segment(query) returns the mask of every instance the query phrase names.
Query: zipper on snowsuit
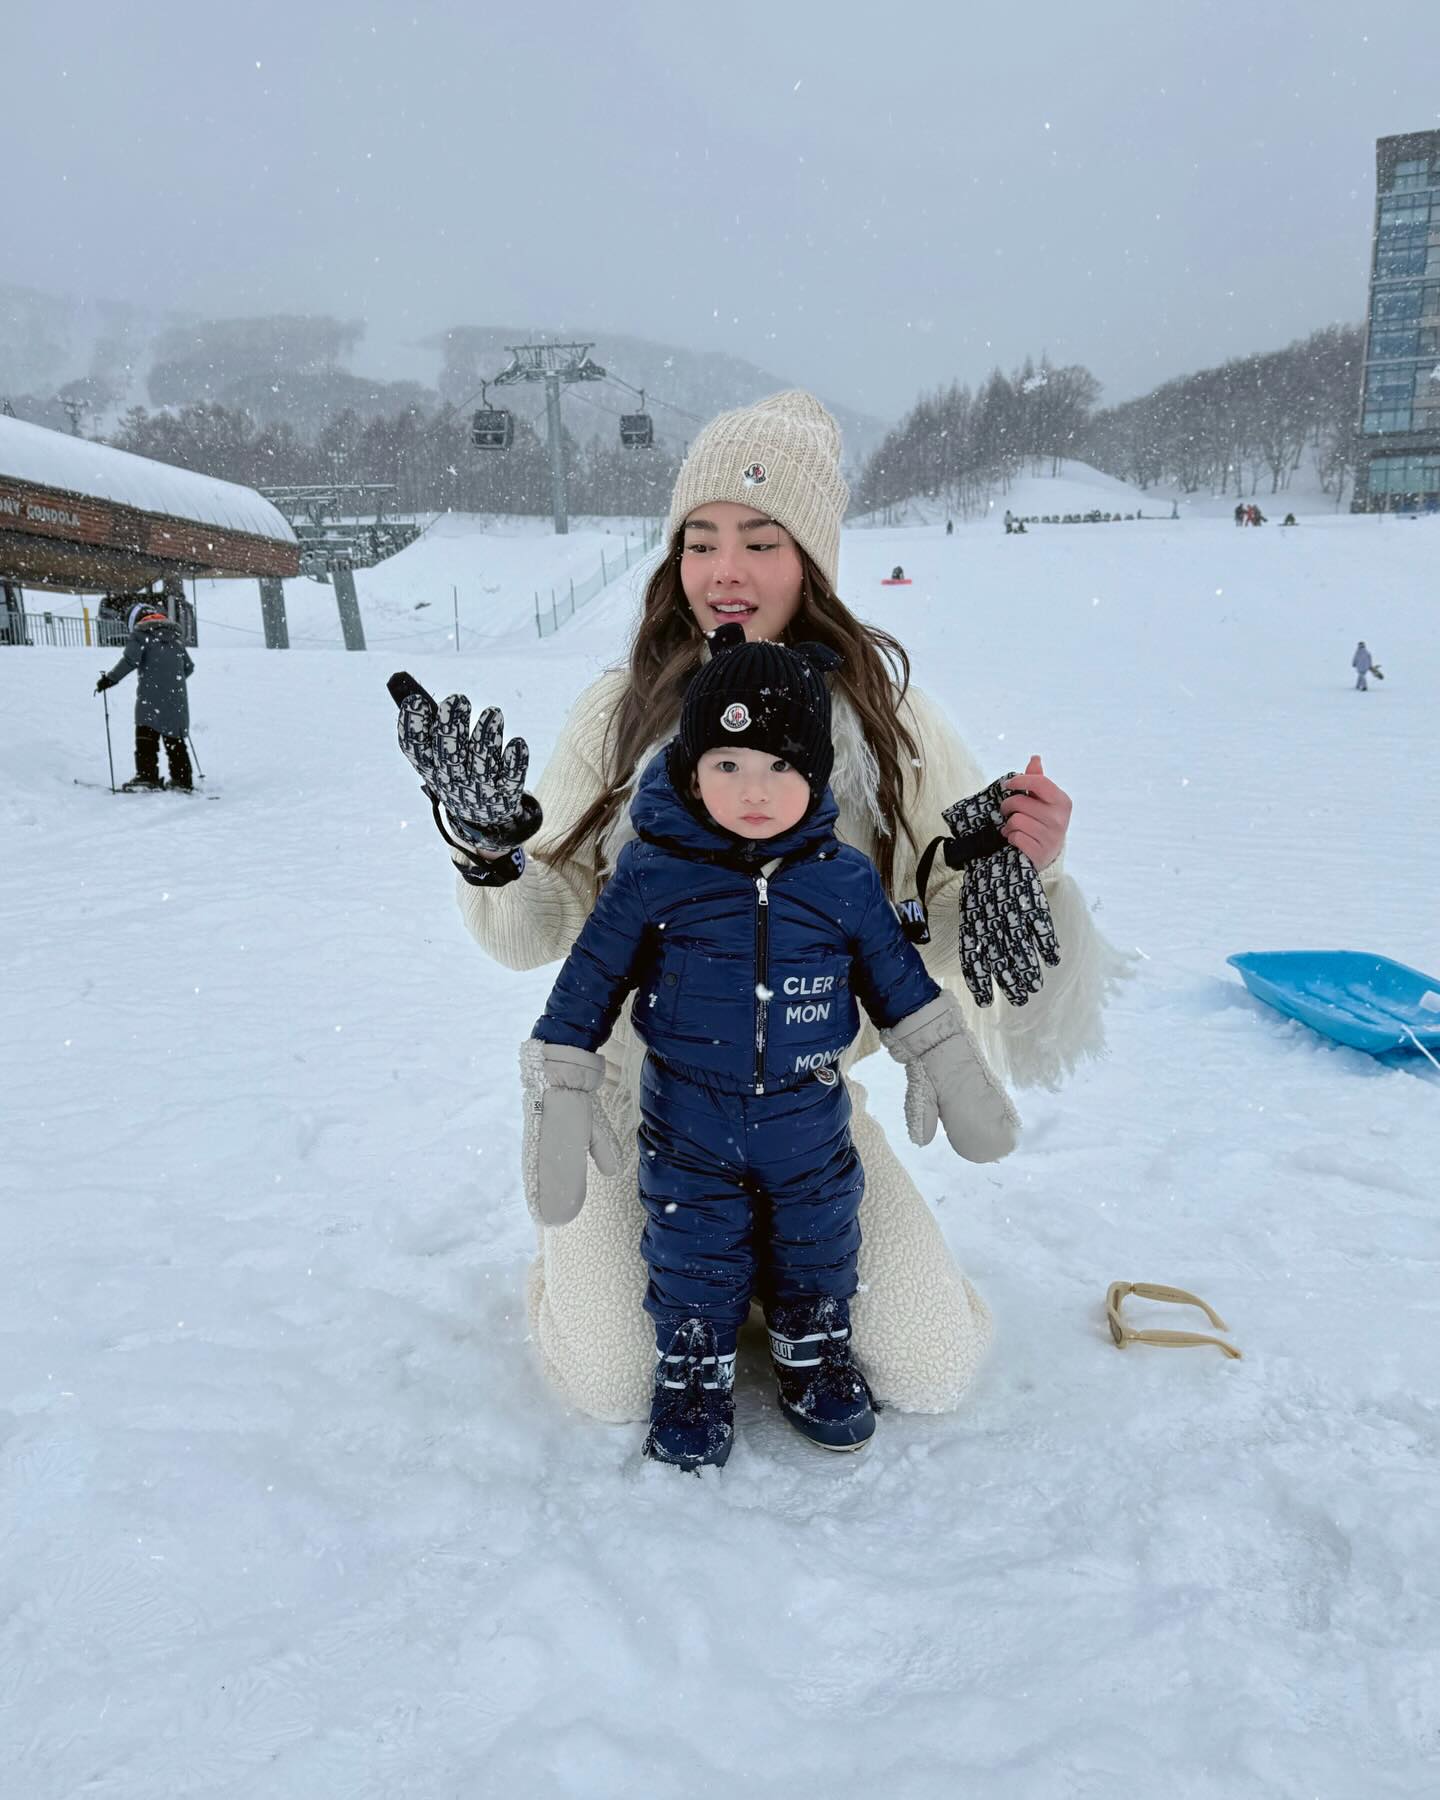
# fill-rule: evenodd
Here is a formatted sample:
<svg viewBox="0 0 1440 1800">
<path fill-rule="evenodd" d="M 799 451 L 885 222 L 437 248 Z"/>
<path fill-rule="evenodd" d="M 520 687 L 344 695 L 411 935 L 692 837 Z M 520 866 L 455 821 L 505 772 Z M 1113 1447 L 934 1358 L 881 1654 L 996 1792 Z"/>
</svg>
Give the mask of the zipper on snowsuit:
<svg viewBox="0 0 1440 1800">
<path fill-rule="evenodd" d="M 769 925 L 767 877 L 762 873 L 756 877 L 757 901 L 755 983 L 756 1009 L 754 1088 L 756 1095 L 764 1095 L 764 1061 L 767 1033 L 768 1007 L 768 945 Z"/>
</svg>

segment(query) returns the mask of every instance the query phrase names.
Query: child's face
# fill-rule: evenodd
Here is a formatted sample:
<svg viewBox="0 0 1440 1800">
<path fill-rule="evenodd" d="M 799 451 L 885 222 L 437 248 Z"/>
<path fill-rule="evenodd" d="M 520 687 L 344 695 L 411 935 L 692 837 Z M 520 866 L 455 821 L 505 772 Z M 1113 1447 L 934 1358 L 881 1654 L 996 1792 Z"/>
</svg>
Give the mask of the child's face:
<svg viewBox="0 0 1440 1800">
<path fill-rule="evenodd" d="M 757 509 L 730 502 L 711 502 L 694 509 L 685 520 L 680 564 L 682 587 L 696 621 L 707 634 L 732 619 L 741 623 L 748 641 L 779 641 L 799 608 L 804 573 L 798 549 L 787 531 Z"/>
<path fill-rule="evenodd" d="M 762 840 L 781 835 L 799 823 L 809 807 L 810 791 L 806 778 L 784 760 L 751 748 L 723 746 L 702 753 L 696 769 L 693 790 L 713 820 L 724 829 L 744 839 Z"/>
</svg>

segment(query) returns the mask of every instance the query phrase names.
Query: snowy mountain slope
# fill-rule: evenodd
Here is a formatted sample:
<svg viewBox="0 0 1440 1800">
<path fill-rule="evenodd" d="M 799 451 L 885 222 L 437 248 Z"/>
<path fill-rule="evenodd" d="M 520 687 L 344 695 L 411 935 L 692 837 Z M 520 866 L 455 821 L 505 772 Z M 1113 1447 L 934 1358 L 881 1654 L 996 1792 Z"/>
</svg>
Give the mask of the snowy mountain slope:
<svg viewBox="0 0 1440 1800">
<path fill-rule="evenodd" d="M 326 367 L 314 359 L 324 331 L 295 340 L 285 318 L 263 315 L 243 320 L 155 312 L 135 305 L 0 283 L 0 386 L 29 407 L 47 407 L 46 424 L 65 430 L 64 413 L 49 397 L 63 383 L 89 377 L 105 390 L 86 430 L 112 429 L 130 404 L 216 402 L 243 407 L 260 420 L 285 419 L 307 438 L 348 405 L 365 417 L 390 414 L 417 396 L 385 392 L 391 383 L 417 383 L 423 396 L 466 405 L 510 359 L 510 346 L 535 339 L 541 322 L 435 329 L 418 338 L 414 319 L 368 321 L 359 343 L 341 349 L 347 327 L 332 319 L 334 361 Z M 538 335 L 593 342 L 593 357 L 631 390 L 648 390 L 658 439 L 678 448 L 698 421 L 793 383 L 744 357 L 600 328 L 581 329 L 571 322 Z M 844 431 L 848 457 L 858 462 L 881 437 L 885 425 L 871 414 L 827 400 Z M 566 405 L 567 426 L 577 437 L 614 434 L 615 419 Z M 544 398 L 521 386 L 507 397 L 512 409 L 544 430 Z M 609 413 L 632 403 L 624 388 L 603 388 Z"/>
<path fill-rule="evenodd" d="M 1001 522 L 1006 509 L 1021 517 L 1098 512 L 1144 515 L 1147 521 L 1169 518 L 1174 507 L 1182 520 L 1225 520 L 1232 523 L 1237 497 L 1232 486 L 1222 496 L 1203 491 L 1186 493 L 1178 486 L 1160 483 L 1145 490 L 1072 458 L 1055 474 L 1046 460 L 1039 475 L 1025 469 L 1003 488 L 996 486 L 989 502 L 989 517 Z M 1330 518 L 1347 511 L 1350 493 L 1348 484 L 1337 508 L 1336 496 L 1321 487 L 1313 450 L 1307 448 L 1299 468 L 1289 474 L 1289 485 L 1279 493 L 1270 493 L 1270 478 L 1248 466 L 1243 472 L 1244 499 L 1256 501 L 1270 524 L 1277 524 L 1291 511 L 1299 518 Z M 904 526 L 942 524 L 953 510 L 941 499 L 916 495 L 888 515 Z M 855 526 L 871 526 L 881 514 L 853 519 Z"/>
<path fill-rule="evenodd" d="M 1112 939 L 1146 958 L 1111 1014 L 1111 1057 L 1055 1094 L 1021 1095 L 1028 1135 L 1015 1158 L 977 1171 L 935 1146 L 902 1152 L 997 1317 L 998 1345 L 969 1406 L 954 1419 L 884 1416 L 873 1449 L 837 1467 L 778 1423 L 754 1342 L 741 1380 L 739 1445 L 720 1479 L 693 1482 L 637 1461 L 639 1433 L 573 1417 L 542 1384 L 526 1343 L 514 1053 L 550 979 L 490 966 L 459 927 L 444 854 L 393 740 L 389 646 L 367 655 L 255 657 L 200 644 L 194 738 L 217 803 L 77 790 L 106 771 L 97 656 L 22 650 L 0 656 L 6 1089 L 0 1369 L 0 1763 L 24 1798 L 603 1796 L 829 1793 L 1071 1800 L 1135 1791 L 1206 1800 L 1423 1795 L 1440 1741 L 1434 1291 L 1440 1074 L 1389 1071 L 1259 1009 L 1222 961 L 1229 950 L 1311 944 L 1368 946 L 1440 974 L 1434 524 L 1341 519 L 1282 533 L 1195 522 L 1003 535 L 997 526 L 846 534 L 841 577 L 856 607 L 900 636 L 991 772 L 1039 752 L 1077 800 L 1070 861 Z M 552 640 L 410 656 L 420 680 L 500 702 L 543 759 L 576 692 L 621 647 L 634 596 L 617 584 Z M 1112 1348 L 1100 1318 L 1108 1280 L 1179 1282 L 1219 1308 L 1246 1354 Z M 861 1075 L 902 1145 L 897 1074 L 873 1059 Z M 1364 635 L 1390 678 L 1366 696 L 1350 692 L 1349 652 Z M 122 771 L 126 689 L 110 696 Z M 915 586 L 878 585 L 900 560 Z"/>
<path fill-rule="evenodd" d="M 1007 509 L 1018 516 L 1085 513 L 1093 510 L 1124 514 L 1143 510 L 1152 517 L 1167 516 L 1171 508 L 1168 494 L 1164 501 L 1076 459 L 1066 460 L 1055 474 L 1048 458 L 1038 474 L 1026 468 L 1002 487 L 997 484 L 989 500 L 989 517 L 1001 522 Z M 915 496 L 887 514 L 903 528 L 945 523 L 947 516 L 953 516 L 957 527 L 978 522 L 973 518 L 966 520 L 942 498 Z M 874 526 L 883 513 L 861 515 L 850 522 L 859 529 Z"/>
<path fill-rule="evenodd" d="M 633 570 L 640 555 L 643 520 L 574 520 L 569 534 L 556 537 L 547 519 L 508 519 L 452 513 L 431 517 L 420 539 L 375 567 L 355 571 L 356 589 L 369 648 L 406 646 L 453 651 L 457 604 L 461 647 L 515 635 L 535 641 L 536 594 L 547 611 L 554 591 L 563 609 L 571 581 L 578 587 L 606 565 L 623 570 L 627 535 Z M 219 647 L 263 648 L 258 588 L 254 582 L 198 582 L 196 597 L 202 641 Z M 291 648 L 339 648 L 343 642 L 335 596 L 329 585 L 302 578 L 284 584 Z"/>
<path fill-rule="evenodd" d="M 1338 507 L 1336 493 L 1326 491 L 1321 483 L 1314 446 L 1305 446 L 1299 467 L 1287 472 L 1287 484 L 1281 491 L 1271 493 L 1272 478 L 1269 472 L 1249 464 L 1240 472 L 1245 501 L 1254 500 L 1272 523 L 1277 523 L 1290 511 L 1300 518 L 1311 516 L 1331 516 L 1348 510 L 1353 484 L 1347 479 Z M 1150 490 L 1152 499 L 1167 506 L 1173 496 L 1185 518 L 1230 518 L 1237 501 L 1233 480 L 1225 494 L 1215 495 L 1203 490 L 1186 494 L 1177 487 L 1162 484 Z"/>
</svg>

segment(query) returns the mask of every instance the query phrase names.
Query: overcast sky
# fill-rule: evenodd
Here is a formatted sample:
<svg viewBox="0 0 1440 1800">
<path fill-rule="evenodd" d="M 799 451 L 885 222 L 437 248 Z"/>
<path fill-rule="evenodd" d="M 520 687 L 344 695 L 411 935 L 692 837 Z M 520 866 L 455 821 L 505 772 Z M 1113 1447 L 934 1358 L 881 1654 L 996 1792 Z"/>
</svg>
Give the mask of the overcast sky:
<svg viewBox="0 0 1440 1800">
<path fill-rule="evenodd" d="M 1363 314 L 1377 135 L 1440 126 L 1440 3 L 1403 0 L 1375 8 L 1335 0 L 1220 8 L 1153 0 L 1041 0 L 976 7 L 949 0 L 701 5 L 630 0 L 398 5 L 395 0 L 250 0 L 243 6 L 8 2 L 1 34 L 7 174 L 0 282 L 226 315 L 319 310 L 370 322 L 360 370 L 434 377 L 434 358 L 397 360 L 400 348 L 456 322 L 618 330 L 743 355 L 843 402 L 895 417 L 924 389 L 1041 351 L 1091 366 L 1112 402 L 1178 373 Z"/>
</svg>

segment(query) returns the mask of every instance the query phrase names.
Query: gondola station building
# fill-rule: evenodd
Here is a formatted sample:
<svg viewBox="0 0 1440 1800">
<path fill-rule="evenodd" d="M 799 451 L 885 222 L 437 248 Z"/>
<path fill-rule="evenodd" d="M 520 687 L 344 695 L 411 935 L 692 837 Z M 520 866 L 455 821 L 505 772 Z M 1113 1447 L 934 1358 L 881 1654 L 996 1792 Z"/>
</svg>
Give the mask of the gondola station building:
<svg viewBox="0 0 1440 1800">
<path fill-rule="evenodd" d="M 34 643 L 34 615 L 23 608 L 22 590 L 60 595 L 97 595 L 103 597 L 162 587 L 167 609 L 193 643 L 196 623 L 182 589 L 185 579 L 249 578 L 273 586 L 299 573 L 300 549 L 294 529 L 274 505 L 253 490 L 0 415 L 0 644 Z M 90 641 L 88 607 L 82 641 Z"/>
</svg>

